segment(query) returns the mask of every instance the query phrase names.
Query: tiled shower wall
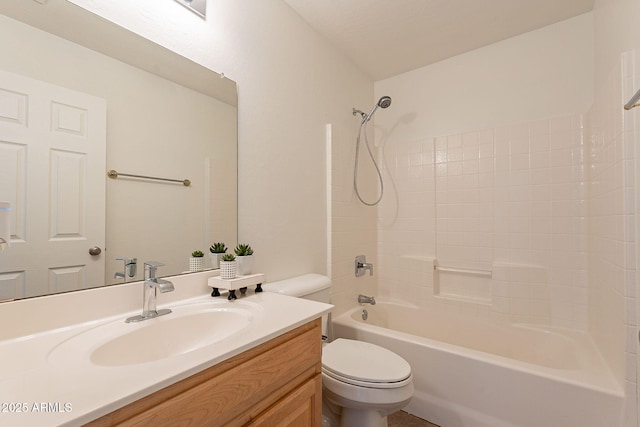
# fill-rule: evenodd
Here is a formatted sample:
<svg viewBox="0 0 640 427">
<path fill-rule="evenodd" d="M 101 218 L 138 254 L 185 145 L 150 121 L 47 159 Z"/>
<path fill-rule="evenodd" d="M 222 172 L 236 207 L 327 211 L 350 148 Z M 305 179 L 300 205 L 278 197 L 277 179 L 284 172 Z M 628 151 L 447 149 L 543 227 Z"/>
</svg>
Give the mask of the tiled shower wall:
<svg viewBox="0 0 640 427">
<path fill-rule="evenodd" d="M 635 153 L 638 136 L 635 123 L 638 111 L 624 111 L 622 107 L 640 85 L 640 77 L 637 53 L 630 52 L 623 54 L 596 92 L 596 101 L 589 114 L 590 123 L 589 180 L 588 204 L 589 216 L 589 280 L 590 292 L 589 331 L 614 374 L 625 387 L 626 403 L 626 426 L 637 426 L 636 393 L 637 306 L 636 301 L 636 209 L 635 204 L 636 174 Z"/>
<path fill-rule="evenodd" d="M 588 306 L 586 204 L 585 125 L 583 116 L 554 118 L 426 139 L 419 141 L 389 143 L 384 147 L 385 171 L 394 195 L 384 198 L 379 213 L 378 239 L 379 285 L 382 294 L 401 298 L 405 296 L 425 304 L 437 304 L 444 309 L 463 310 L 501 320 L 526 321 L 587 330 Z M 461 273 L 449 272 L 445 268 L 469 270 Z M 434 271 L 433 264 L 444 268 Z"/>
</svg>

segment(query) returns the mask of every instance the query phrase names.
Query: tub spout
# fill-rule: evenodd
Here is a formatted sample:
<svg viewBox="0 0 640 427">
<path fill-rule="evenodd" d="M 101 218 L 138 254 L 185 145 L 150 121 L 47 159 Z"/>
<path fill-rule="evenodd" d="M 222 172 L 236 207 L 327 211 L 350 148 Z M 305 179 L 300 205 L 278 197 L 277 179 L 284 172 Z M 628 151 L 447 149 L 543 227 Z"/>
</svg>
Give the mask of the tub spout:
<svg viewBox="0 0 640 427">
<path fill-rule="evenodd" d="M 375 305 L 376 303 L 375 299 L 373 296 L 369 297 L 364 295 L 359 295 L 358 298 L 358 303 L 364 304 L 368 304 Z"/>
</svg>

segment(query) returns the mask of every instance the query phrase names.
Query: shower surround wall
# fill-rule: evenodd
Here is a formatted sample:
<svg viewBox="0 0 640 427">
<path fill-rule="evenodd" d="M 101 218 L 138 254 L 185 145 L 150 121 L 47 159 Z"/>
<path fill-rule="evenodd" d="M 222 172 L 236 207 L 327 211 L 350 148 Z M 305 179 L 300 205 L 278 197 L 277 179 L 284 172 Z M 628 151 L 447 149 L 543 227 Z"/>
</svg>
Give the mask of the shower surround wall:
<svg viewBox="0 0 640 427">
<path fill-rule="evenodd" d="M 384 150 L 387 177 L 395 191 L 395 197 L 387 197 L 380 206 L 378 234 L 379 291 L 382 295 L 395 296 L 411 295 L 411 301 L 427 305 L 439 305 L 443 309 L 463 310 L 504 321 L 522 321 L 587 330 L 588 292 L 586 273 L 586 234 L 584 118 L 577 115 L 516 124 L 411 142 L 387 143 Z M 434 262 L 443 267 L 471 271 L 462 273 L 443 270 L 433 271 Z M 493 272 L 489 278 L 484 272 Z"/>
<path fill-rule="evenodd" d="M 588 308 L 586 196 L 586 113 L 593 102 L 593 14 L 586 14 L 376 83 L 376 95 L 388 94 L 394 98 L 394 105 L 375 119 L 379 130 L 376 140 L 383 151 L 386 180 L 390 189 L 378 211 L 379 293 L 404 298 L 451 310 L 464 310 L 500 321 L 525 321 L 588 330 Z M 490 277 L 486 274 L 433 271 L 434 263 L 441 267 L 492 272 Z"/>
</svg>

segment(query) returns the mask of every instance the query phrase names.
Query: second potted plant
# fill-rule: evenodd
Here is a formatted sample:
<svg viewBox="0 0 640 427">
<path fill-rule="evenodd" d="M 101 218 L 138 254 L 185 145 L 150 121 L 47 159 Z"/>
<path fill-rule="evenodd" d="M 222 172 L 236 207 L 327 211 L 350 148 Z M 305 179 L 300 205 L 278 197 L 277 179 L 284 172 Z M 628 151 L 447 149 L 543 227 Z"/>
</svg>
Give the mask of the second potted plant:
<svg viewBox="0 0 640 427">
<path fill-rule="evenodd" d="M 220 268 L 220 261 L 224 253 L 226 253 L 227 248 L 225 244 L 221 242 L 217 242 L 210 246 L 209 250 L 210 252 L 210 260 L 211 268 L 216 269 Z"/>
<path fill-rule="evenodd" d="M 238 267 L 238 275 L 247 275 L 252 273 L 254 260 L 253 255 L 253 249 L 247 244 L 238 244 L 234 250 L 237 257 Z"/>
<path fill-rule="evenodd" d="M 228 253 L 223 255 L 220 261 L 220 278 L 225 279 L 232 279 L 236 277 L 237 271 L 237 266 L 236 257 L 232 254 Z"/>
</svg>

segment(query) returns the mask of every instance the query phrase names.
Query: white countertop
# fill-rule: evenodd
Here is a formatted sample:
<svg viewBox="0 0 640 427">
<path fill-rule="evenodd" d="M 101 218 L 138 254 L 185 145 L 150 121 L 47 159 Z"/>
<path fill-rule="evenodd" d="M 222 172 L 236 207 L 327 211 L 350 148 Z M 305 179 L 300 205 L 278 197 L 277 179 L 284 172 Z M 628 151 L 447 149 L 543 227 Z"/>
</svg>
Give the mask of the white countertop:
<svg viewBox="0 0 640 427">
<path fill-rule="evenodd" d="M 78 334 L 109 322 L 123 321 L 129 316 L 139 314 L 137 310 L 25 335 L 0 340 L 0 426 L 34 426 L 79 425 L 99 417 L 293 329 L 329 312 L 333 306 L 272 293 L 264 292 L 229 302 L 224 297 L 212 298 L 207 295 L 158 305 L 159 308 L 175 308 L 183 304 L 202 303 L 258 306 L 258 321 L 217 343 L 183 354 L 142 364 L 108 367 L 94 365 L 89 359 L 88 350 L 66 360 L 60 360 L 60 354 L 50 357 L 54 349 Z M 161 318 L 144 321 L 152 322 Z"/>
</svg>

